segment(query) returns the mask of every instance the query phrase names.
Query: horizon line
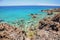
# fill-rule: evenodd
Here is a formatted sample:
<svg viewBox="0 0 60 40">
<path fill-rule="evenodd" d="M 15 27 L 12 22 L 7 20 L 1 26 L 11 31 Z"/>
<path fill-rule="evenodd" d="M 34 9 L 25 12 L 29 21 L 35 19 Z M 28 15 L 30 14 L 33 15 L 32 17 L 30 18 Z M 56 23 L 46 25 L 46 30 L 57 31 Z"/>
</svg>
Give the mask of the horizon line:
<svg viewBox="0 0 60 40">
<path fill-rule="evenodd" d="M 11 6 L 60 6 L 60 5 L 8 5 Z M 2 5 L 5 6 L 9 6 L 7 5 Z"/>
<path fill-rule="evenodd" d="M 27 5 L 26 4 L 24 5 L 25 4 L 21 5 L 16 4 L 18 5 L 0 5 L 1 6 L 60 6 L 60 4 L 43 4 L 31 5 Z"/>
</svg>

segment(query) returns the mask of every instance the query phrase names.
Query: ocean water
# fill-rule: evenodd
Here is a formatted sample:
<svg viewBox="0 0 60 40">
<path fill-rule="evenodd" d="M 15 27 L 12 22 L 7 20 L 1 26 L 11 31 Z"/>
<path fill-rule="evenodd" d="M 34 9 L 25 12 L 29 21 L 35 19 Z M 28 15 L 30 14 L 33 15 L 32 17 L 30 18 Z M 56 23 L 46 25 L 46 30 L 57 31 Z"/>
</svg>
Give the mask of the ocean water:
<svg viewBox="0 0 60 40">
<path fill-rule="evenodd" d="M 31 13 L 36 14 L 41 14 L 40 17 L 41 19 L 45 17 L 46 15 L 47 17 L 47 13 L 41 12 L 41 10 L 51 9 L 56 8 L 60 8 L 60 6 L 0 6 L 0 19 L 1 19 L 7 22 L 15 21 L 21 19 L 23 19 L 27 21 L 28 20 L 30 20 L 31 16 L 29 16 Z"/>
</svg>

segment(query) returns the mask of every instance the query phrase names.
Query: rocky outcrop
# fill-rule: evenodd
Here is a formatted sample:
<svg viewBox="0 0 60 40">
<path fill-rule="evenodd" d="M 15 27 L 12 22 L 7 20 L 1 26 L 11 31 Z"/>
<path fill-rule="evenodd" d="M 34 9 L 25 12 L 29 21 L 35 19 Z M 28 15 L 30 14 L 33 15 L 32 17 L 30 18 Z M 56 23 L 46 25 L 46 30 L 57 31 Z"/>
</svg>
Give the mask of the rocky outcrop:
<svg viewBox="0 0 60 40">
<path fill-rule="evenodd" d="M 54 8 L 56 9 L 46 10 L 41 10 L 41 12 L 47 12 L 47 15 L 52 15 L 54 11 L 55 12 L 60 12 L 60 8 Z"/>
<path fill-rule="evenodd" d="M 60 21 L 59 17 L 60 19 L 60 14 L 55 15 L 53 18 L 47 18 L 41 21 L 39 21 L 39 25 L 38 29 L 39 29 L 37 33 L 39 34 L 37 35 L 41 35 L 39 36 L 43 38 L 40 39 L 45 40 L 60 40 L 60 23 L 59 19 Z M 43 36 L 44 37 L 42 37 L 42 36 Z"/>
<path fill-rule="evenodd" d="M 55 12 L 60 12 L 60 8 L 56 8 L 52 10 Z"/>
<path fill-rule="evenodd" d="M 42 29 L 46 27 L 53 30 L 58 31 L 58 27 L 60 26 L 60 14 L 55 15 L 53 18 L 47 18 L 39 22 L 39 29 Z"/>
<path fill-rule="evenodd" d="M 0 40 L 20 40 L 21 32 L 23 32 L 19 29 L 15 27 L 10 26 L 10 25 L 5 23 L 1 23 L 0 26 Z"/>
<path fill-rule="evenodd" d="M 46 12 L 48 16 L 49 15 L 52 15 L 53 14 L 53 10 L 41 10 L 41 12 Z"/>
<path fill-rule="evenodd" d="M 59 22 L 60 24 L 60 13 L 56 15 L 52 18 L 52 21 L 57 22 Z"/>
</svg>

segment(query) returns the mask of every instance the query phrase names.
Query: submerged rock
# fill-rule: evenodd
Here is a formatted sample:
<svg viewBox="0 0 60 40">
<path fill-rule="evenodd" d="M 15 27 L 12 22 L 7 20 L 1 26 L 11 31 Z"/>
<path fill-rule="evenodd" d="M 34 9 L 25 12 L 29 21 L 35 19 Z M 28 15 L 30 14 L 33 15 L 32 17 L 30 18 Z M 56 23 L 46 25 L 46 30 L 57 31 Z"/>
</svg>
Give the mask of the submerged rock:
<svg viewBox="0 0 60 40">
<path fill-rule="evenodd" d="M 40 15 L 42 14 L 40 14 L 34 13 L 36 14 L 31 13 L 29 16 L 33 17 L 31 18 L 36 18 Z"/>
<path fill-rule="evenodd" d="M 0 22 L 3 22 L 5 20 L 0 19 Z"/>
</svg>

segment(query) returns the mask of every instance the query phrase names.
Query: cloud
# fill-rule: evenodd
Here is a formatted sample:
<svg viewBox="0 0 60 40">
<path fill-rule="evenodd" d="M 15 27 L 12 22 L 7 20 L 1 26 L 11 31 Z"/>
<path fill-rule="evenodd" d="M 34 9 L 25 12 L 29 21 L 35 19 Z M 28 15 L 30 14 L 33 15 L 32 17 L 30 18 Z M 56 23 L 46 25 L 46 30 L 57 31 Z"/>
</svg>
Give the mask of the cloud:
<svg viewBox="0 0 60 40">
<path fill-rule="evenodd" d="M 49 4 L 45 3 L 30 3 L 18 2 L 10 2 L 12 3 L 8 2 L 6 3 L 1 3 L 0 6 L 41 6 L 39 5 L 44 6 L 60 6 L 60 4 L 51 4 L 47 3 Z"/>
<path fill-rule="evenodd" d="M 60 6 L 60 4 L 51 4 L 47 3 L 49 4 L 46 3 L 42 4 L 44 3 L 39 3 L 36 5 L 39 5 L 46 6 L 44 5 L 49 6 Z"/>
<path fill-rule="evenodd" d="M 58 4 L 59 2 L 57 3 L 56 1 L 55 2 L 54 1 L 48 0 L 48 1 L 45 0 L 44 2 L 43 0 L 24 0 L 23 2 L 22 0 L 15 0 L 15 1 L 14 0 L 3 0 L 2 2 L 0 2 L 0 6 L 26 6 L 26 5 L 32 5 L 33 6 L 34 5 L 40 6 L 40 5 L 45 6 L 46 5 L 46 6 L 60 6 L 60 4 Z M 56 3 L 55 2 L 56 2 Z"/>
</svg>

